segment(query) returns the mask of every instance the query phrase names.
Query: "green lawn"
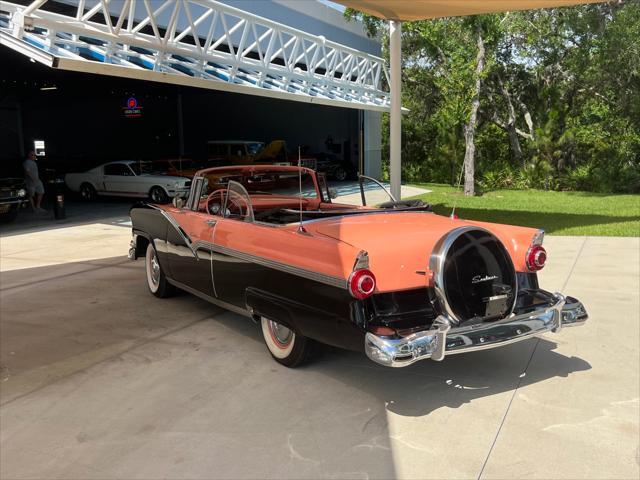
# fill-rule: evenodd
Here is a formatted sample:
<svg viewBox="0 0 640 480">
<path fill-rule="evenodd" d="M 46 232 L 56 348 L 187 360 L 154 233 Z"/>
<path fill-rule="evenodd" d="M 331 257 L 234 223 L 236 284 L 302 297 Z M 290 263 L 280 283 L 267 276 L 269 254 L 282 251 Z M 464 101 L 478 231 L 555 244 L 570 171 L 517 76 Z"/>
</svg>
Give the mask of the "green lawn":
<svg viewBox="0 0 640 480">
<path fill-rule="evenodd" d="M 449 215 L 454 204 L 459 218 L 542 228 L 549 234 L 562 235 L 626 236 L 640 236 L 640 195 L 601 194 L 582 192 L 560 192 L 533 190 L 500 190 L 487 192 L 478 197 L 466 197 L 452 186 L 437 184 L 421 184 L 416 185 L 433 191 L 417 197 L 433 205 L 434 211 L 439 214 Z"/>
</svg>

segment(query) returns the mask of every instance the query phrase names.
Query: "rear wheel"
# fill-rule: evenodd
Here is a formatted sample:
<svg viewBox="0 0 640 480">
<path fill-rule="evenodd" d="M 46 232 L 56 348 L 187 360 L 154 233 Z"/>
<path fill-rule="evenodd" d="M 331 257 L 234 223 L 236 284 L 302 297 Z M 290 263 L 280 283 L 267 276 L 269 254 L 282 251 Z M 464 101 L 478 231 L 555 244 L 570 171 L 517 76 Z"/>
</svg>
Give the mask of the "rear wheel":
<svg viewBox="0 0 640 480">
<path fill-rule="evenodd" d="M 348 173 L 343 167 L 339 167 L 335 170 L 334 174 L 334 178 L 339 181 L 343 181 L 347 179 L 348 175 Z"/>
<path fill-rule="evenodd" d="M 88 183 L 83 183 L 80 187 L 80 194 L 83 199 L 83 200 L 90 201 L 94 200 L 96 197 L 96 191 L 94 187 L 90 184 Z"/>
<path fill-rule="evenodd" d="M 169 284 L 159 262 L 156 250 L 155 249 L 151 242 L 150 242 L 147 247 L 145 259 L 147 284 L 151 293 L 159 298 L 165 298 L 170 296 L 174 293 L 175 289 L 174 285 Z"/>
<path fill-rule="evenodd" d="M 155 203 L 160 204 L 164 204 L 168 203 L 169 199 L 168 195 L 166 193 L 162 187 L 155 186 L 150 190 L 149 195 L 150 199 Z"/>
<path fill-rule="evenodd" d="M 261 317 L 261 324 L 264 341 L 272 356 L 277 362 L 288 367 L 294 368 L 305 362 L 308 358 L 312 347 L 311 341 L 307 338 L 299 334 L 297 334 L 287 327 L 277 322 Z"/>
</svg>

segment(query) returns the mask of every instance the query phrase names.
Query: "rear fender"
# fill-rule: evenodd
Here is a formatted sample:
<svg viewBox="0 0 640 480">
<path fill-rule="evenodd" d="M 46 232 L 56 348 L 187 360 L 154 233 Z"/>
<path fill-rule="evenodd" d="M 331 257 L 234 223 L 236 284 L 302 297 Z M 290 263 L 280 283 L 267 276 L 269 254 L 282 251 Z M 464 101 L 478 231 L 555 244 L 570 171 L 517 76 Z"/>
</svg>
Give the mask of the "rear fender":
<svg viewBox="0 0 640 480">
<path fill-rule="evenodd" d="M 131 242 L 131 246 L 129 254 L 129 258 L 133 260 L 137 260 L 137 259 L 145 256 L 147 247 L 149 245 L 150 241 L 149 237 L 143 232 L 134 232 L 133 237 Z"/>
<path fill-rule="evenodd" d="M 322 343 L 349 350 L 358 351 L 362 350 L 365 332 L 355 321 L 346 322 L 331 312 L 259 289 L 250 287 L 245 291 L 247 308 L 254 317 L 263 317 L 283 324 L 295 332 Z M 351 312 L 352 317 L 358 309 L 355 301 L 346 309 Z"/>
<path fill-rule="evenodd" d="M 143 256 L 146 251 L 146 247 L 150 241 L 158 253 L 158 259 L 163 269 L 166 273 L 170 272 L 167 256 L 167 230 L 169 226 L 169 222 L 165 217 L 162 210 L 143 203 L 137 203 L 131 208 L 130 213 L 132 224 L 132 230 L 136 237 L 135 252 L 136 258 Z M 143 241 L 140 237 L 144 238 L 147 242 Z M 140 251 L 143 247 L 145 252 Z"/>
</svg>

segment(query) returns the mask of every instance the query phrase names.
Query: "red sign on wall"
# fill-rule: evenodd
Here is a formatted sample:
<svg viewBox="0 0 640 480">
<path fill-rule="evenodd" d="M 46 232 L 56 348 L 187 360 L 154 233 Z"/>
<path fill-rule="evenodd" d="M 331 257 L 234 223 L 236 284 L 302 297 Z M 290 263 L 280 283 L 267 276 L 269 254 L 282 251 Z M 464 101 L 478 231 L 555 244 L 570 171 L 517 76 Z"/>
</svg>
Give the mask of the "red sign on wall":
<svg viewBox="0 0 640 480">
<path fill-rule="evenodd" d="M 126 118 L 140 118 L 142 115 L 142 111 L 143 107 L 140 105 L 135 97 L 129 97 L 127 100 L 126 105 L 123 109 L 123 113 Z"/>
</svg>

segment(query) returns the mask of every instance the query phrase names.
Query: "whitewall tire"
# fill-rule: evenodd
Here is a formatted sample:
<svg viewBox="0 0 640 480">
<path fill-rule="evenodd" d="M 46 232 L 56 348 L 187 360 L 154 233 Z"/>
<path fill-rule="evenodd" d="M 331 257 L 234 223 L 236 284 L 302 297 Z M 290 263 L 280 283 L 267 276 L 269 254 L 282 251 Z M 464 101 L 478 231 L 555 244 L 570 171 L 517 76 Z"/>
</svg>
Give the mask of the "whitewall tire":
<svg viewBox="0 0 640 480">
<path fill-rule="evenodd" d="M 301 364 L 308 358 L 311 348 L 311 341 L 305 337 L 296 333 L 287 327 L 277 322 L 261 317 L 261 325 L 264 341 L 272 357 L 278 362 L 288 367 L 295 367 Z"/>
<path fill-rule="evenodd" d="M 149 289 L 152 294 L 159 298 L 165 298 L 171 295 L 174 291 L 174 287 L 166 281 L 166 277 L 161 267 L 156 250 L 151 242 L 148 243 L 145 258 L 145 264 L 147 284 Z"/>
</svg>

